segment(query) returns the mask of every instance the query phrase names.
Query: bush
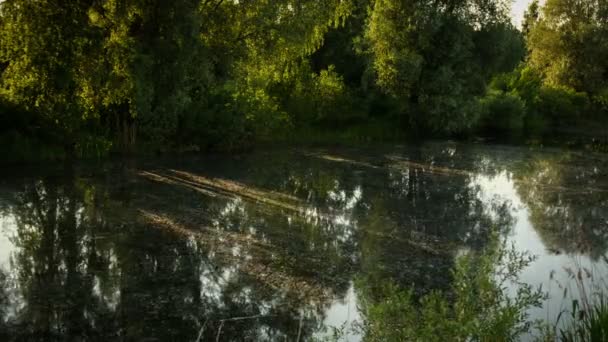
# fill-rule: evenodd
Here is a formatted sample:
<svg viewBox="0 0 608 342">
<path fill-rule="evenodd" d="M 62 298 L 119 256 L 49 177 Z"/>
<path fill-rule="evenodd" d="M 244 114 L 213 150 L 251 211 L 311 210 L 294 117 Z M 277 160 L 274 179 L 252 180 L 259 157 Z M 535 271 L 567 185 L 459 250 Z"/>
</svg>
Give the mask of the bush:
<svg viewBox="0 0 608 342">
<path fill-rule="evenodd" d="M 482 130 L 492 133 L 506 134 L 511 136 L 515 135 L 518 136 L 522 133 L 524 125 L 524 119 L 526 112 L 526 106 L 519 96 L 511 93 L 505 93 L 493 91 L 481 100 L 482 112 L 481 124 Z"/>
<path fill-rule="evenodd" d="M 401 142 L 405 140 L 407 136 L 399 125 L 394 125 L 387 121 L 383 120 L 369 119 L 360 123 L 345 125 L 338 131 L 336 129 L 307 125 L 303 125 L 295 129 L 283 138 L 286 142 L 298 144 L 318 144 L 331 145 L 335 144 L 354 145 L 363 145 L 371 143 L 388 142 Z"/>
<path fill-rule="evenodd" d="M 112 147 L 112 143 L 105 137 L 86 134 L 79 138 L 75 146 L 75 151 L 77 156 L 81 158 L 101 158 L 105 157 L 109 154 Z"/>
<path fill-rule="evenodd" d="M 251 140 L 252 129 L 247 121 L 245 114 L 239 111 L 236 105 L 231 93 L 227 91 L 220 91 L 208 95 L 206 108 L 202 108 L 186 113 L 181 119 L 179 124 L 177 141 L 180 148 L 194 147 L 200 150 L 220 150 L 229 151 L 242 149 Z"/>
<path fill-rule="evenodd" d="M 543 81 L 542 77 L 539 72 L 532 68 L 526 66 L 522 66 L 513 72 L 510 77 L 510 83 L 507 89 L 514 92 L 528 105 L 528 109 L 533 109 L 531 108 L 541 89 Z"/>
<path fill-rule="evenodd" d="M 291 80 L 280 87 L 274 87 L 281 90 L 276 97 L 287 98 L 282 107 L 288 114 L 295 126 L 339 126 L 345 123 L 351 123 L 362 119 L 366 116 L 364 111 L 360 110 L 359 106 L 355 106 L 354 99 L 344 82 L 343 77 L 337 73 L 333 64 L 318 73 L 313 73 L 308 64 L 300 66 L 294 73 Z"/>
<path fill-rule="evenodd" d="M 484 116 L 481 122 L 482 129 L 494 133 L 524 134 L 535 136 L 542 135 L 549 128 L 561 130 L 579 125 L 591 110 L 590 102 L 586 93 L 578 92 L 569 88 L 544 85 L 542 75 L 533 68 L 522 65 L 511 73 L 503 74 L 495 76 L 490 84 L 488 94 L 482 101 L 484 109 Z M 594 101 L 595 107 L 601 107 L 602 97 L 595 96 Z"/>
<path fill-rule="evenodd" d="M 529 110 L 526 114 L 524 120 L 524 134 L 528 137 L 533 137 L 537 138 L 542 136 L 546 132 L 550 122 L 546 117 L 534 110 Z"/>
<path fill-rule="evenodd" d="M 604 114 L 608 113 L 608 86 L 600 91 L 594 96 L 593 101 L 598 110 Z"/>
<path fill-rule="evenodd" d="M 535 110 L 543 117 L 551 121 L 553 125 L 558 127 L 567 125 L 575 122 L 580 119 L 588 108 L 588 98 L 585 93 L 577 92 L 571 89 L 543 86 L 540 90 L 539 94 L 534 105 Z"/>
<path fill-rule="evenodd" d="M 345 109 L 348 110 L 348 95 L 342 78 L 335 70 L 334 66 L 332 65 L 326 70 L 322 70 L 319 75 L 314 77 L 314 92 L 313 97 L 318 120 L 321 121 L 339 121 Z"/>
<path fill-rule="evenodd" d="M 477 256 L 470 254 L 460 257 L 453 271 L 453 281 L 450 293 L 434 292 L 416 300 L 411 289 L 403 290 L 393 285 L 386 287 L 383 300 L 378 303 L 365 301 L 369 296 L 362 296 L 363 306 L 365 313 L 361 328 L 368 341 L 514 341 L 524 333 L 531 332 L 534 322 L 530 322 L 527 310 L 533 307 L 540 307 L 545 296 L 541 290 L 520 282 L 519 273 L 532 262 L 534 258 L 505 247 L 505 242 L 494 237 L 485 252 Z M 507 283 L 519 285 L 514 297 L 507 293 Z M 366 292 L 365 283 L 361 287 Z"/>
</svg>

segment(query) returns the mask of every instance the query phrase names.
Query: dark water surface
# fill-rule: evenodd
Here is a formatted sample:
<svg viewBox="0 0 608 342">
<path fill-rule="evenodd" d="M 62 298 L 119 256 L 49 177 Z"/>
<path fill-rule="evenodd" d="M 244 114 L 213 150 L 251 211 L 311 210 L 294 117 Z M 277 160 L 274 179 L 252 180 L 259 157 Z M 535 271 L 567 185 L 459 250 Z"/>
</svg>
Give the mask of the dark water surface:
<svg viewBox="0 0 608 342">
<path fill-rule="evenodd" d="M 335 327 L 356 322 L 361 316 L 360 303 L 374 294 L 360 288 L 373 288 L 389 282 L 413 286 L 419 294 L 450 287 L 450 270 L 459 254 L 485 247 L 491 227 L 497 226 L 519 250 L 527 250 L 540 258 L 522 274 L 525 281 L 543 286 L 551 295 L 544 308 L 532 311 L 534 317 L 553 320 L 566 305 L 563 293 L 576 290 L 570 279 L 577 269 L 586 269 L 585 277 L 597 282 L 608 276 L 605 259 L 608 246 L 608 155 L 567 151 L 438 142 L 417 146 L 365 149 L 314 149 L 261 151 L 244 156 L 186 157 L 153 161 L 117 161 L 101 165 L 6 167 L 0 171 L 0 340 L 84 340 L 193 341 L 197 340 L 248 341 L 303 341 L 326 336 Z M 348 340 L 360 340 L 360 336 L 350 332 Z"/>
</svg>

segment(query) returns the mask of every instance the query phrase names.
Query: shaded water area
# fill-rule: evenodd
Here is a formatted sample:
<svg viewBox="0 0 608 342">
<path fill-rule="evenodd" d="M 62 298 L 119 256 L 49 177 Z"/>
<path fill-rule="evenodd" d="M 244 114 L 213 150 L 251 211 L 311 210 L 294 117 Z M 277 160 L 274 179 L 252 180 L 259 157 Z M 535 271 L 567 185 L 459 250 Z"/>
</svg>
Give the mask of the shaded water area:
<svg viewBox="0 0 608 342">
<path fill-rule="evenodd" d="M 570 278 L 580 269 L 586 269 L 585 277 L 600 282 L 607 275 L 606 254 L 608 247 L 608 155 L 557 150 L 435 142 L 416 146 L 356 149 L 289 149 L 262 151 L 240 156 L 181 157 L 176 159 L 115 161 L 97 165 L 18 167 L 4 168 L 0 174 L 0 340 L 94 340 L 201 341 L 308 340 L 325 337 L 335 328 L 358 321 L 366 310 L 360 303 L 380 300 L 373 289 L 389 282 L 414 287 L 417 294 L 450 287 L 450 270 L 459 254 L 485 248 L 492 227 L 499 227 L 502 234 L 520 250 L 527 250 L 539 257 L 523 274 L 523 280 L 544 287 L 551 295 L 544 308 L 532 310 L 533 317 L 554 320 L 565 306 L 564 293 L 577 291 Z M 345 338 L 356 342 L 362 337 L 351 331 Z"/>
</svg>

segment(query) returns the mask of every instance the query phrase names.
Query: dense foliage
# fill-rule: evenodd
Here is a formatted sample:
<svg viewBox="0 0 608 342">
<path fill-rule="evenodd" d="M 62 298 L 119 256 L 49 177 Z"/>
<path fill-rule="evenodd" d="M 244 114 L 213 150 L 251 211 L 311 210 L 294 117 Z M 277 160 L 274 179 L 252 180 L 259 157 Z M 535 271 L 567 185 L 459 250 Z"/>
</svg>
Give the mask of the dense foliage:
<svg viewBox="0 0 608 342">
<path fill-rule="evenodd" d="M 33 156 L 102 155 L 110 151 L 185 149 L 233 149 L 249 146 L 251 142 L 285 140 L 300 136 L 311 140 L 315 131 L 355 139 L 468 134 L 475 132 L 543 132 L 548 128 L 580 120 L 584 113 L 598 113 L 596 119 L 608 110 L 608 23 L 608 10 L 604 1 L 548 0 L 542 7 L 535 1 L 525 16 L 522 32 L 510 24 L 510 1 L 466 0 L 276 0 L 254 1 L 194 0 L 159 1 L 115 0 L 7 0 L 0 2 L 0 141 L 14 158 Z"/>
<path fill-rule="evenodd" d="M 546 0 L 541 8 L 538 1 L 532 2 L 524 18 L 523 29 L 527 47 L 527 59 L 516 70 L 508 74 L 497 76 L 490 92 L 491 97 L 497 92 L 517 98 L 526 106 L 523 117 L 518 110 L 509 111 L 511 118 L 503 121 L 510 123 L 519 120 L 518 126 L 525 127 L 528 133 L 538 134 L 548 130 L 561 131 L 576 127 L 596 135 L 606 135 L 605 131 L 596 132 L 605 127 L 608 87 L 608 16 L 608 4 L 604 1 Z M 499 111 L 487 113 L 491 120 L 503 114 Z M 512 128 L 508 125 L 500 128 L 507 131 Z"/>
<path fill-rule="evenodd" d="M 361 327 L 365 335 L 365 341 L 444 341 L 448 339 L 452 341 L 516 341 L 521 339 L 522 335 L 531 333 L 540 323 L 531 321 L 527 309 L 541 306 L 544 294 L 541 289 L 521 282 L 518 274 L 532 262 L 534 258 L 506 247 L 504 243 L 495 238 L 481 255 L 466 255 L 459 258 L 453 270 L 453 284 L 448 293 L 435 291 L 416 300 L 412 290 L 404 290 L 390 285 L 386 290 L 386 299 L 378 303 L 372 302 L 363 302 L 365 316 Z M 517 284 L 515 294 L 508 293 L 506 284 Z"/>
<path fill-rule="evenodd" d="M 423 127 L 431 130 L 452 133 L 465 131 L 475 124 L 478 113 L 476 98 L 484 93 L 487 82 L 494 73 L 512 70 L 519 61 L 522 55 L 519 33 L 512 27 L 508 13 L 508 1 L 427 1 L 379 0 L 374 3 L 365 33 L 367 39 L 378 86 L 404 103 L 411 123 L 417 127 Z"/>
</svg>

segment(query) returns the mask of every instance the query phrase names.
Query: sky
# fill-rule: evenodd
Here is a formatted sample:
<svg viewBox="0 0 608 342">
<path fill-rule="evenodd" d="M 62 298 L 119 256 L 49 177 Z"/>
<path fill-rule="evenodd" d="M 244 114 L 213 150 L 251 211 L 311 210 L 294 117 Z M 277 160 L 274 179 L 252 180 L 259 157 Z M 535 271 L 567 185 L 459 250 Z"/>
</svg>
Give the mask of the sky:
<svg viewBox="0 0 608 342">
<path fill-rule="evenodd" d="M 513 23 L 518 27 L 520 27 L 523 16 L 523 15 L 529 4 L 532 0 L 514 0 L 512 11 Z M 4 1 L 5 0 L 0 0 L 0 3 Z"/>
<path fill-rule="evenodd" d="M 519 27 L 523 18 L 523 15 L 529 4 L 532 0 L 515 0 L 513 4 L 512 13 L 513 21 L 516 26 Z"/>
</svg>

